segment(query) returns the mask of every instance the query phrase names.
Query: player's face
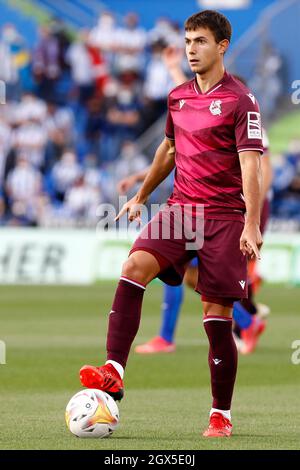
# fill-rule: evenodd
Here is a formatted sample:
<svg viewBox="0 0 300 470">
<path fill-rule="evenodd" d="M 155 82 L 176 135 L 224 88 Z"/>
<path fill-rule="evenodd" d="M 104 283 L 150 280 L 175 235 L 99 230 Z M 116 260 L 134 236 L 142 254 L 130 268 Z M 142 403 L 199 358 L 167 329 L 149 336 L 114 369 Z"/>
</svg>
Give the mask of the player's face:
<svg viewBox="0 0 300 470">
<path fill-rule="evenodd" d="M 217 43 L 212 32 L 206 28 L 200 28 L 194 31 L 186 31 L 185 35 L 186 53 L 192 72 L 202 74 L 210 70 L 214 65 L 222 59 L 228 44 L 228 40 L 224 40 L 219 43 Z"/>
</svg>

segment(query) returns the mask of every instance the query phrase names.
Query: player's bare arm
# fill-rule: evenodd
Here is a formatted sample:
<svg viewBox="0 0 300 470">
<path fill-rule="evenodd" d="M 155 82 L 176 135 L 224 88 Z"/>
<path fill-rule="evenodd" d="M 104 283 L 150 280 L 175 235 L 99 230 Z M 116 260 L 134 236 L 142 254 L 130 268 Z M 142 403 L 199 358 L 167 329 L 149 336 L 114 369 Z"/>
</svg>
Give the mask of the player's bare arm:
<svg viewBox="0 0 300 470">
<path fill-rule="evenodd" d="M 139 220 L 141 209 L 140 211 L 140 206 L 146 202 L 148 198 L 161 182 L 165 180 L 167 176 L 171 173 L 175 166 L 175 145 L 174 141 L 167 138 L 164 139 L 156 151 L 155 156 L 143 184 L 135 196 L 123 206 L 115 220 L 117 220 L 128 211 L 128 220 L 132 221 L 136 219 Z"/>
<path fill-rule="evenodd" d="M 259 152 L 255 151 L 247 151 L 239 153 L 242 176 L 244 199 L 245 197 L 246 213 L 245 226 L 240 239 L 240 248 L 244 255 L 248 255 L 251 259 L 255 257 L 260 259 L 259 251 L 263 243 L 259 227 L 260 223 L 260 212 L 261 190 L 261 157 Z"/>
<path fill-rule="evenodd" d="M 268 192 L 272 185 L 273 173 L 270 157 L 269 152 L 265 153 L 261 159 L 262 184 L 261 193 L 261 207 L 262 207 Z"/>
<path fill-rule="evenodd" d="M 177 86 L 187 81 L 187 78 L 183 71 L 181 67 L 181 63 L 183 58 L 183 50 L 173 46 L 167 46 L 162 53 L 162 57 L 175 84 Z"/>
<path fill-rule="evenodd" d="M 132 175 L 130 175 L 120 180 L 117 186 L 117 191 L 118 189 L 119 194 L 126 194 L 131 188 L 135 186 L 135 184 L 139 183 L 144 181 L 150 168 L 150 165 L 143 170 L 139 172 Z"/>
</svg>

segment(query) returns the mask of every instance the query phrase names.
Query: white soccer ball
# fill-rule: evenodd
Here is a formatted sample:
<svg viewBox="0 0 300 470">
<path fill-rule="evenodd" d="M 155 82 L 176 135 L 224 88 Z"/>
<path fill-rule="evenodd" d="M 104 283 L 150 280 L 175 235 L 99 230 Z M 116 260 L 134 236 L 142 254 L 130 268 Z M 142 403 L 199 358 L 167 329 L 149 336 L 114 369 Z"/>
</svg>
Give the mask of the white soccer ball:
<svg viewBox="0 0 300 470">
<path fill-rule="evenodd" d="M 111 396 L 104 392 L 97 389 L 84 389 L 73 396 L 67 405 L 65 415 L 66 422 L 67 426 L 72 433 L 79 437 L 83 437 L 104 438 L 109 436 L 118 427 L 119 421 L 119 412 L 117 404 Z"/>
</svg>

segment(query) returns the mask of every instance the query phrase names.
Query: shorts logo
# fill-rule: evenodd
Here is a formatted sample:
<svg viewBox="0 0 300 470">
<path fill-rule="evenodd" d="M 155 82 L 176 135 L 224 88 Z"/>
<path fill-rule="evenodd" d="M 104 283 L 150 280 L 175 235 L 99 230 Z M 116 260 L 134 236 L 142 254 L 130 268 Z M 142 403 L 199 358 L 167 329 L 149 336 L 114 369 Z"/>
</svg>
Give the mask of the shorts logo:
<svg viewBox="0 0 300 470">
<path fill-rule="evenodd" d="M 248 119 L 247 122 L 248 138 L 251 139 L 260 139 L 262 138 L 261 125 L 261 120 L 260 113 L 250 111 L 252 112 L 247 112 Z"/>
<path fill-rule="evenodd" d="M 221 362 L 223 361 L 220 359 L 215 358 L 217 359 L 213 359 L 214 364 L 217 365 Z"/>
<path fill-rule="evenodd" d="M 183 99 L 182 98 L 179 102 L 179 109 L 181 110 L 184 104 L 185 104 L 185 100 Z"/>
<path fill-rule="evenodd" d="M 239 283 L 241 286 L 244 291 L 245 286 L 245 282 L 246 281 L 242 280 L 240 281 L 239 282 Z"/>
<path fill-rule="evenodd" d="M 212 101 L 209 107 L 210 112 L 214 115 L 221 115 L 222 111 L 221 109 L 221 105 L 222 101 L 220 100 L 214 100 L 216 101 Z"/>
</svg>

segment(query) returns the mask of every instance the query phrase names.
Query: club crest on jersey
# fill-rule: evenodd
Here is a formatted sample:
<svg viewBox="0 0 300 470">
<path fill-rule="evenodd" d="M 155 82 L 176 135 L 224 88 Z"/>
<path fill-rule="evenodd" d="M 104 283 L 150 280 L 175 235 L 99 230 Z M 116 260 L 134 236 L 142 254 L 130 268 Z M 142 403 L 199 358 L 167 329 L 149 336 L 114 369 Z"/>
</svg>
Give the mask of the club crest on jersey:
<svg viewBox="0 0 300 470">
<path fill-rule="evenodd" d="M 222 112 L 221 107 L 221 100 L 215 100 L 213 101 L 212 101 L 209 107 L 210 112 L 214 115 L 221 115 Z"/>
</svg>

